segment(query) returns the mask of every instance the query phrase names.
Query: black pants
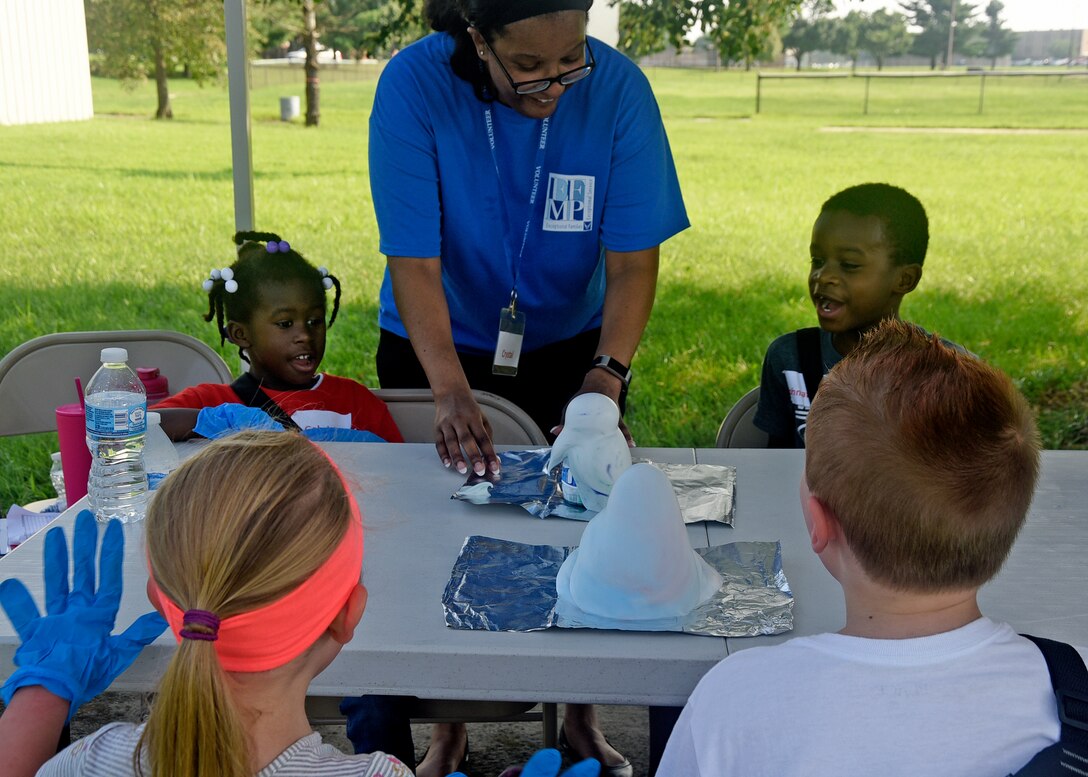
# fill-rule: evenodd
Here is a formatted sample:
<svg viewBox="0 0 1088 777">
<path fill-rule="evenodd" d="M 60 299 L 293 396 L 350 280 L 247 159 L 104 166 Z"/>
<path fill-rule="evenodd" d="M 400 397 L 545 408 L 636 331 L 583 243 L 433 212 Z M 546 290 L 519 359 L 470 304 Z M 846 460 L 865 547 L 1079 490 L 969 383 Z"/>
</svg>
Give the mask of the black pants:
<svg viewBox="0 0 1088 777">
<path fill-rule="evenodd" d="M 524 410 L 551 440 L 550 429 L 561 422 L 564 406 L 579 388 L 592 364 L 600 338 L 600 328 L 521 354 L 517 376 L 493 375 L 493 355 L 477 355 L 458 352 L 458 357 L 471 388 L 496 394 L 511 401 Z M 382 329 L 376 357 L 378 379 L 381 388 L 429 388 L 428 381 L 409 340 Z"/>
</svg>

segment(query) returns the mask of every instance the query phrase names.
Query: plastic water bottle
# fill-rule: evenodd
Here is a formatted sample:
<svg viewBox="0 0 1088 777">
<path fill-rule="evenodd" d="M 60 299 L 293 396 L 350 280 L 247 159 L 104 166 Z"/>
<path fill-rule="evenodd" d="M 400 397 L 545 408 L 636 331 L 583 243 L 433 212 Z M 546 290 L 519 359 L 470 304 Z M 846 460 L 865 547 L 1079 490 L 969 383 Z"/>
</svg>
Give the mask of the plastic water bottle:
<svg viewBox="0 0 1088 777">
<path fill-rule="evenodd" d="M 57 495 L 57 506 L 63 511 L 67 506 L 65 486 L 60 452 L 55 452 L 51 454 L 51 463 L 50 476 L 51 482 Z"/>
<path fill-rule="evenodd" d="M 91 456 L 91 466 L 88 482 L 88 498 L 96 518 L 103 522 L 115 518 L 125 523 L 142 520 L 146 506 L 147 480 L 143 467 L 142 456 L 146 425 L 146 398 L 143 384 L 127 364 L 128 353 L 125 348 L 104 348 L 101 352 L 102 365 L 88 383 L 85 398 L 87 441 Z"/>
<path fill-rule="evenodd" d="M 160 414 L 150 410 L 147 414 L 147 427 L 143 453 L 143 464 L 147 479 L 149 491 L 156 489 L 162 480 L 179 465 L 179 458 L 172 442 L 161 426 Z"/>
</svg>

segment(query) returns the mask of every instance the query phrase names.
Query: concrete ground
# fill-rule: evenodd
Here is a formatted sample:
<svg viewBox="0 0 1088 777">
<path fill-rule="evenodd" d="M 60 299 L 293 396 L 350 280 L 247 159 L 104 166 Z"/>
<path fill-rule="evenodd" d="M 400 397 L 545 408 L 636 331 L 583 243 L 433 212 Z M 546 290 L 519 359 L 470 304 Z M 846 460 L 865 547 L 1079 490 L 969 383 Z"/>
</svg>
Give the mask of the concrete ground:
<svg viewBox="0 0 1088 777">
<path fill-rule="evenodd" d="M 470 756 L 467 772 L 471 777 L 495 777 L 509 765 L 522 764 L 542 745 L 543 737 L 541 723 L 473 723 L 468 725 L 470 748 Z M 649 750 L 648 743 L 648 713 L 645 707 L 599 706 L 598 713 L 602 728 L 612 744 L 632 762 L 635 777 L 648 777 Z M 88 735 L 106 723 L 119 720 L 139 723 L 146 715 L 148 699 L 144 694 L 107 692 L 83 706 L 72 722 L 72 739 Z M 318 726 L 318 730 L 325 741 L 348 753 L 353 752 L 341 726 Z M 421 758 L 429 738 L 429 725 L 415 725 L 413 729 L 417 758 Z M 562 705 L 558 713 L 562 721 Z"/>
</svg>

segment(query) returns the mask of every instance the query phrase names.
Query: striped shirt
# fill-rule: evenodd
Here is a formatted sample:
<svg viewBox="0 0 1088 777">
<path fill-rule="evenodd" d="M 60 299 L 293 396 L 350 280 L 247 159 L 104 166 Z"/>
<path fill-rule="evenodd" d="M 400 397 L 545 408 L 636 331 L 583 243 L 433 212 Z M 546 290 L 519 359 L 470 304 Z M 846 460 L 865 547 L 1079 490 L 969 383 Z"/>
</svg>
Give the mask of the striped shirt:
<svg viewBox="0 0 1088 777">
<path fill-rule="evenodd" d="M 357 755 L 346 755 L 331 745 L 323 743 L 320 734 L 313 732 L 291 745 L 260 771 L 256 777 L 412 777 L 412 772 L 395 757 L 379 752 Z M 44 765 L 38 772 L 39 777 L 78 775 L 121 777 L 136 776 L 132 757 L 144 727 L 129 723 L 112 723 L 75 742 Z M 143 762 L 144 775 L 151 774 L 145 758 Z"/>
</svg>

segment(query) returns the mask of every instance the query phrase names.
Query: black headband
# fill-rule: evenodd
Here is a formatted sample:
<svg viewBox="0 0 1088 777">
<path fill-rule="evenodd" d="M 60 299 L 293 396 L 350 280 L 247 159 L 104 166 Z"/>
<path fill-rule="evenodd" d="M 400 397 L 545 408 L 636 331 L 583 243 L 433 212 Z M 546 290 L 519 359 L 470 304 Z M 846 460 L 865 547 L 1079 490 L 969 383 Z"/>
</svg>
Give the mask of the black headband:
<svg viewBox="0 0 1088 777">
<path fill-rule="evenodd" d="M 586 12 L 592 4 L 592 0 L 508 0 L 499 4 L 501 7 L 494 19 L 494 24 L 496 28 L 529 18 L 560 11 L 575 10 Z"/>
</svg>

